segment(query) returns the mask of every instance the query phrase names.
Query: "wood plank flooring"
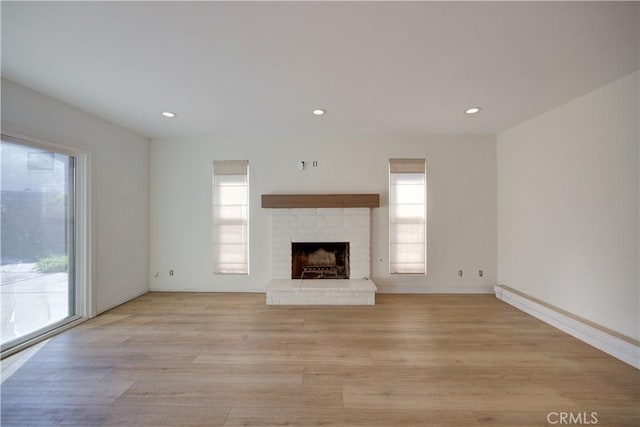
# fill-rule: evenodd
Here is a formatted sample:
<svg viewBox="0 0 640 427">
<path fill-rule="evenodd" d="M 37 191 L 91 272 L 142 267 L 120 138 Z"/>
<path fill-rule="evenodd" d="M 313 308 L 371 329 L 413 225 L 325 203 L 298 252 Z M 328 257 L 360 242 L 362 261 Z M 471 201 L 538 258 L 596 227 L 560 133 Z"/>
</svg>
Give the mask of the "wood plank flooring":
<svg viewBox="0 0 640 427">
<path fill-rule="evenodd" d="M 256 426 L 487 426 L 545 426 L 548 412 L 596 413 L 599 426 L 640 426 L 640 371 L 625 364 L 501 302 L 491 295 L 377 295 L 375 307 L 303 307 L 265 306 L 265 294 L 148 293 L 52 339 L 1 385 L 1 426 Z"/>
</svg>

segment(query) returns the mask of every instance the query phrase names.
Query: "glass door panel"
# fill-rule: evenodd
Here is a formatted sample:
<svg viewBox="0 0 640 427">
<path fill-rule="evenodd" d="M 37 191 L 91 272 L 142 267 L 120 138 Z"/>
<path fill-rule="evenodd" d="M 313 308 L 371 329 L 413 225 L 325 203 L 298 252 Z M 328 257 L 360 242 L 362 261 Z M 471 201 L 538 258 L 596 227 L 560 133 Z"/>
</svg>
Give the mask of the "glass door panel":
<svg viewBox="0 0 640 427">
<path fill-rule="evenodd" d="M 1 196 L 0 247 L 0 284 L 1 346 L 4 351 L 57 327 L 73 318 L 76 314 L 74 261 L 75 235 L 74 231 L 76 158 L 63 153 L 44 150 L 3 138 L 0 147 L 1 170 L 0 179 Z"/>
</svg>

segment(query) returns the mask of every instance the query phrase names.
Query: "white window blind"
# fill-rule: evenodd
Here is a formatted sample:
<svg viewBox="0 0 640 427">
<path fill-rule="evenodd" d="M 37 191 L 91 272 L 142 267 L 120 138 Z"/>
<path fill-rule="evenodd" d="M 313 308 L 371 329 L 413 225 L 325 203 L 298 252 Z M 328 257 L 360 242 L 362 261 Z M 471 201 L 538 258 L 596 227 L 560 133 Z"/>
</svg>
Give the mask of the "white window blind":
<svg viewBox="0 0 640 427">
<path fill-rule="evenodd" d="M 248 186 L 248 161 L 213 161 L 213 260 L 214 274 L 235 274 L 244 275 L 248 274 L 248 199 L 249 195 Z"/>
<path fill-rule="evenodd" d="M 389 219 L 390 265 L 390 274 L 426 274 L 426 182 L 425 159 L 390 159 L 389 163 L 390 187 Z"/>
</svg>

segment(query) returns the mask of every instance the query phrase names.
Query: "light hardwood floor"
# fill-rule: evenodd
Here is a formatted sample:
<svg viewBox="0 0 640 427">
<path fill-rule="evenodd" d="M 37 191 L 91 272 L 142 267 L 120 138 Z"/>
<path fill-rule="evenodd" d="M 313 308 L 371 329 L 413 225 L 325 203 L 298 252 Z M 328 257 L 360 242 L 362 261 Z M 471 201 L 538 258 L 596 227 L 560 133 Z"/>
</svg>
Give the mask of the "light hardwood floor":
<svg viewBox="0 0 640 427">
<path fill-rule="evenodd" d="M 362 426 L 545 426 L 550 412 L 596 415 L 599 426 L 640 425 L 640 371 L 621 362 L 501 302 L 491 295 L 378 295 L 375 307 L 300 307 L 264 306 L 265 294 L 148 293 L 52 339 L 2 385 L 2 426 L 108 425 L 235 426 L 316 425 Z"/>
</svg>

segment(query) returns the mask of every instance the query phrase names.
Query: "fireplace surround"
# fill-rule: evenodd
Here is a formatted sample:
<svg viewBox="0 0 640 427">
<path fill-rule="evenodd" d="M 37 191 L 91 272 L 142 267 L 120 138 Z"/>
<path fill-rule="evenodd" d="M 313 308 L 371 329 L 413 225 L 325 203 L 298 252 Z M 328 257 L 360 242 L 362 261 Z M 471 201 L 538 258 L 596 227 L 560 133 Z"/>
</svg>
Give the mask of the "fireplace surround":
<svg viewBox="0 0 640 427">
<path fill-rule="evenodd" d="M 310 209 L 272 209 L 272 279 L 292 279 L 292 243 L 296 242 L 309 243 L 334 242 L 349 242 L 349 279 L 361 279 L 370 276 L 370 208 L 312 208 Z"/>
<path fill-rule="evenodd" d="M 370 270 L 370 224 L 371 207 L 318 207 L 316 208 L 271 208 L 272 232 L 272 277 L 267 286 L 266 293 L 266 305 L 374 305 L 377 288 L 369 278 Z M 297 249 L 298 244 L 312 245 L 302 249 L 308 259 L 295 267 L 294 254 Z M 338 267 L 343 264 L 346 278 L 337 277 L 342 273 Z M 341 244 L 344 255 L 338 255 L 336 244 Z M 311 254 L 315 255 L 309 264 L 308 258 Z"/>
</svg>

